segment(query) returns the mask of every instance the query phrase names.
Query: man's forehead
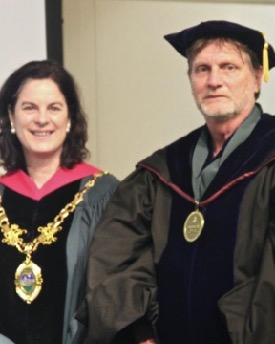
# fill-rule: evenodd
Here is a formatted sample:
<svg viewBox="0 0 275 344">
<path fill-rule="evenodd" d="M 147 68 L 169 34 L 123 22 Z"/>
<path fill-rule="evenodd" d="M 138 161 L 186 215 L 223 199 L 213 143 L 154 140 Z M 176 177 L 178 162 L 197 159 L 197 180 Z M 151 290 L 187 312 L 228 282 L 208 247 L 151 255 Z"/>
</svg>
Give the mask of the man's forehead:
<svg viewBox="0 0 275 344">
<path fill-rule="evenodd" d="M 233 40 L 215 39 L 210 39 L 206 40 L 201 40 L 197 42 L 192 46 L 195 51 L 193 58 L 202 53 L 214 54 L 221 53 L 225 55 L 229 55 L 242 57 L 245 55 L 249 56 L 246 51 L 244 47 L 238 42 Z"/>
<path fill-rule="evenodd" d="M 212 39 L 214 40 L 207 40 L 201 49 L 197 50 L 188 60 L 190 66 L 196 66 L 202 64 L 220 64 L 229 63 L 241 65 L 246 64 L 250 66 L 252 65 L 250 55 L 242 49 L 239 46 L 238 42 L 231 41 L 224 41 L 218 40 Z"/>
</svg>

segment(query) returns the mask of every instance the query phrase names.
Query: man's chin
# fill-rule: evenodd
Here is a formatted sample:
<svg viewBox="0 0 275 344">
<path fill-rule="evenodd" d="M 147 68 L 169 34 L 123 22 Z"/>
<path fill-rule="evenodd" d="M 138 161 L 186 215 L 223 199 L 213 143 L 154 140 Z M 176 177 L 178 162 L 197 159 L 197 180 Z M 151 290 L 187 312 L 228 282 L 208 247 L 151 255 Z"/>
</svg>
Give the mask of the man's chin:
<svg viewBox="0 0 275 344">
<path fill-rule="evenodd" d="M 214 114 L 216 115 L 203 114 L 204 117 L 207 122 L 208 119 L 208 121 L 225 122 L 231 119 L 232 118 L 236 117 L 236 115 L 232 114 Z"/>
<path fill-rule="evenodd" d="M 225 111 L 218 109 L 213 110 L 205 108 L 202 107 L 200 110 L 205 118 L 213 120 L 224 121 L 237 116 L 237 112 L 232 110 L 233 111 L 228 111 L 228 109 Z"/>
</svg>

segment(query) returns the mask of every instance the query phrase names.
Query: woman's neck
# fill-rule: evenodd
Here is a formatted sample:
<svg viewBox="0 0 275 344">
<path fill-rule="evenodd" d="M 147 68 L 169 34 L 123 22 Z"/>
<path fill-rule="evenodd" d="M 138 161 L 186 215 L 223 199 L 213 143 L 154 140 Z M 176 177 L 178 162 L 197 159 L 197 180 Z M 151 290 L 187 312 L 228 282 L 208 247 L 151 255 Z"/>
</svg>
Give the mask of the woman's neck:
<svg viewBox="0 0 275 344">
<path fill-rule="evenodd" d="M 51 179 L 60 166 L 60 162 L 58 160 L 58 162 L 50 160 L 40 159 L 42 160 L 37 160 L 30 162 L 27 163 L 27 171 L 30 177 L 34 182 L 38 188 L 41 188 L 47 181 Z"/>
</svg>

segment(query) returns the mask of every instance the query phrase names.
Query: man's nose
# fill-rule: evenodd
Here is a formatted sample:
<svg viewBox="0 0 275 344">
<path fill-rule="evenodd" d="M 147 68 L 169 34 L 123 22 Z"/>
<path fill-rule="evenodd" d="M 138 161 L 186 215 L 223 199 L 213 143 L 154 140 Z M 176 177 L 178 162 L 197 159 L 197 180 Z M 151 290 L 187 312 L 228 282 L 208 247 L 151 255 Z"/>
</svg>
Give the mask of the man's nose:
<svg viewBox="0 0 275 344">
<path fill-rule="evenodd" d="M 210 70 L 208 76 L 208 86 L 210 87 L 214 87 L 214 88 L 218 87 L 222 85 L 222 75 L 221 70 L 217 68 L 214 68 Z"/>
</svg>

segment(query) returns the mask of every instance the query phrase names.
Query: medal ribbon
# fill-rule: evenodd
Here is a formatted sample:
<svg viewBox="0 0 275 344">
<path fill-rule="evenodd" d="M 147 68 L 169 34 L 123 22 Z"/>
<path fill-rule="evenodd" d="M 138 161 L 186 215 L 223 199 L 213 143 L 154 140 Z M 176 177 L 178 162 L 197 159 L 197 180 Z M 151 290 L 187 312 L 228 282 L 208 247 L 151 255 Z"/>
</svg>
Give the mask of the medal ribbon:
<svg viewBox="0 0 275 344">
<path fill-rule="evenodd" d="M 271 162 L 275 161 L 275 157 L 272 157 L 256 169 L 252 171 L 247 172 L 243 174 L 237 178 L 229 182 L 222 187 L 222 188 L 205 200 L 201 201 L 196 200 L 185 192 L 178 186 L 172 182 L 169 181 L 164 178 L 160 173 L 160 172 L 152 167 L 142 163 L 139 163 L 138 166 L 140 166 L 146 169 L 156 175 L 161 181 L 172 189 L 183 198 L 188 201 L 193 203 L 197 206 L 195 207 L 201 206 L 205 206 L 211 202 L 215 200 L 222 194 L 233 187 L 235 185 L 239 182 L 255 175 L 266 166 L 270 164 Z"/>
<path fill-rule="evenodd" d="M 218 191 L 212 195 L 207 199 L 203 201 L 196 200 L 182 190 L 175 184 L 167 180 L 161 175 L 159 171 L 147 165 L 142 163 L 137 165 L 146 169 L 154 174 L 165 184 L 171 188 L 184 199 L 195 204 L 195 210 L 191 212 L 185 221 L 183 225 L 183 236 L 187 242 L 192 243 L 196 241 L 200 236 L 202 232 L 204 225 L 204 219 L 202 214 L 199 209 L 200 206 L 205 206 L 211 202 L 215 200 L 222 194 L 231 188 L 239 182 L 255 175 L 268 164 L 275 160 L 275 157 L 268 159 L 264 164 L 259 167 L 253 171 L 246 172 L 237 178 L 231 181 L 226 184 Z"/>
</svg>

